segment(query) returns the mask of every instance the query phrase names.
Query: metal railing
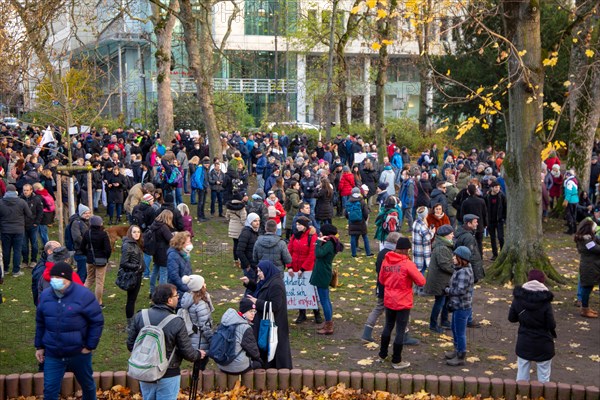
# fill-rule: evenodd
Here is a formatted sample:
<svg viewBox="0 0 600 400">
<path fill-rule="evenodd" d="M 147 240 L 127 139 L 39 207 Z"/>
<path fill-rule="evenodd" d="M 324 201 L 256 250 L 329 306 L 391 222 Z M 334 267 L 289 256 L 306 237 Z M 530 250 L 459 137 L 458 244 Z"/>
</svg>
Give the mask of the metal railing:
<svg viewBox="0 0 600 400">
<path fill-rule="evenodd" d="M 213 87 L 215 92 L 224 92 L 244 94 L 264 94 L 287 93 L 297 93 L 297 81 L 286 79 L 256 79 L 234 78 L 213 78 Z M 182 93 L 195 92 L 196 88 L 194 80 L 188 77 L 171 77 L 171 87 L 173 91 Z"/>
</svg>

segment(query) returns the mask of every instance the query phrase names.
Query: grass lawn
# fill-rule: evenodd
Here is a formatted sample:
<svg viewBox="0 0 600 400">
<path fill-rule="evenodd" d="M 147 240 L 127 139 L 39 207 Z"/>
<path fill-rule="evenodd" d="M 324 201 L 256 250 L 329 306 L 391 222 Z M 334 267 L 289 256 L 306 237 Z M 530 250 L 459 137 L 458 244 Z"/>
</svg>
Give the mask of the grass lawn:
<svg viewBox="0 0 600 400">
<path fill-rule="evenodd" d="M 375 258 L 364 257 L 364 253 L 355 259 L 351 258 L 345 220 L 337 219 L 333 222 L 339 229 L 342 242 L 347 245 L 347 249 L 336 257 L 335 264 L 339 268 L 341 285 L 331 293 L 336 333 L 332 336 L 316 335 L 316 325 L 311 320 L 299 326 L 291 324 L 297 312 L 289 311 L 290 337 L 295 367 L 349 370 L 380 370 L 391 372 L 390 364 L 375 367 L 376 346 L 365 346 L 360 340 L 364 322 L 374 303 L 375 274 L 374 269 Z M 468 375 L 512 378 L 516 375 L 514 347 L 517 326 L 506 321 L 511 297 L 511 287 L 484 283 L 476 289 L 474 307 L 476 318 L 485 322 L 482 329 L 469 329 L 468 344 L 470 362 L 462 369 L 447 367 L 442 360 L 442 352 L 451 347 L 451 333 L 441 335 L 428 331 L 428 319 L 433 301 L 433 297 L 417 297 L 411 316 L 411 333 L 422 341 L 420 346 L 404 348 L 404 358 L 413 364 L 407 372 Z M 576 286 L 577 256 L 571 237 L 561 234 L 562 226 L 560 221 L 554 220 L 549 223 L 546 237 L 547 249 L 556 267 L 569 279 L 569 284 L 555 290 L 555 311 L 558 323 L 557 355 L 553 365 L 553 379 L 574 383 L 599 385 L 600 378 L 600 340 L 598 320 L 583 320 L 572 305 Z M 31 270 L 25 270 L 26 274 L 18 279 L 8 275 L 1 287 L 5 303 L 0 306 L 0 374 L 34 372 L 38 369 L 34 354 L 35 311 L 30 292 Z M 216 308 L 213 318 L 217 323 L 227 307 L 236 307 L 244 289 L 239 281 L 240 271 L 233 266 L 231 241 L 227 236 L 228 222 L 221 218 L 214 218 L 205 224 L 194 223 L 195 232 L 192 265 L 195 272 L 204 276 Z M 104 298 L 105 327 L 99 347 L 94 353 L 94 370 L 126 370 L 128 354 L 125 344 L 125 307 L 126 294 L 114 285 L 121 245 L 117 243 L 117 251 L 111 258 L 113 265 L 107 273 Z M 148 281 L 144 280 L 137 302 L 136 309 L 148 308 Z M 378 339 L 384 321 L 382 316 L 373 336 Z M 486 241 L 485 260 L 490 258 L 489 242 Z M 595 291 L 592 306 L 598 308 L 598 297 Z M 379 247 L 373 239 L 370 244 L 374 252 Z M 207 368 L 217 368 L 212 361 Z M 54 229 L 50 237 L 57 237 Z"/>
</svg>

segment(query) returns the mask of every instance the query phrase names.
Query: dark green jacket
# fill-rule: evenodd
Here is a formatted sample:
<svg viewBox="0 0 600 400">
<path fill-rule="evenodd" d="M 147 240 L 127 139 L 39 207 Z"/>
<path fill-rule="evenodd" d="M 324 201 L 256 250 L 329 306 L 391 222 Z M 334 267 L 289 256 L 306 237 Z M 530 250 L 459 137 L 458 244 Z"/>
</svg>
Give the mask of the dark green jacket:
<svg viewBox="0 0 600 400">
<path fill-rule="evenodd" d="M 332 277 L 332 263 L 335 253 L 334 243 L 331 239 L 326 242 L 317 239 L 315 251 L 315 263 L 310 280 L 310 284 L 320 288 L 328 288 Z"/>
<path fill-rule="evenodd" d="M 424 289 L 425 293 L 436 296 L 440 296 L 445 294 L 444 288 L 448 286 L 454 270 L 453 265 L 453 242 L 442 237 L 436 236 L 435 240 L 434 240 L 430 263 L 428 270 L 427 280 Z"/>
</svg>

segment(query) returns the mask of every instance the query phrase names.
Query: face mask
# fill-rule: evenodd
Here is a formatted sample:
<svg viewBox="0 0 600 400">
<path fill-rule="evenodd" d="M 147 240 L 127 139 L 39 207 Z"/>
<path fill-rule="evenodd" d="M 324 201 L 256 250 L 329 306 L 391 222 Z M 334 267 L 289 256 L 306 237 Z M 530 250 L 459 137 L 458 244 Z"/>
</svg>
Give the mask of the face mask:
<svg viewBox="0 0 600 400">
<path fill-rule="evenodd" d="M 59 291 L 64 289 L 65 286 L 64 281 L 63 279 L 59 278 L 51 278 L 50 282 L 50 286 L 55 290 Z"/>
<path fill-rule="evenodd" d="M 434 173 L 433 172 L 431 176 L 433 177 L 436 177 L 436 174 Z"/>
<path fill-rule="evenodd" d="M 193 245 L 191 244 L 187 245 L 186 245 L 184 249 L 187 253 L 190 253 L 193 249 Z"/>
</svg>

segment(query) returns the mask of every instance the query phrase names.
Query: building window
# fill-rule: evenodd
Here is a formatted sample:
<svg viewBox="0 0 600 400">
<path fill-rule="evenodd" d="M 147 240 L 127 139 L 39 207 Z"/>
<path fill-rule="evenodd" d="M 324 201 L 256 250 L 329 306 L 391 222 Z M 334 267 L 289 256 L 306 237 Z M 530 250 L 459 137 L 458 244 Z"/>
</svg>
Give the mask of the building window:
<svg viewBox="0 0 600 400">
<path fill-rule="evenodd" d="M 295 31 L 298 9 L 296 1 L 270 0 L 245 0 L 245 35 L 251 35 L 270 36 L 283 35 L 287 32 Z"/>
</svg>

